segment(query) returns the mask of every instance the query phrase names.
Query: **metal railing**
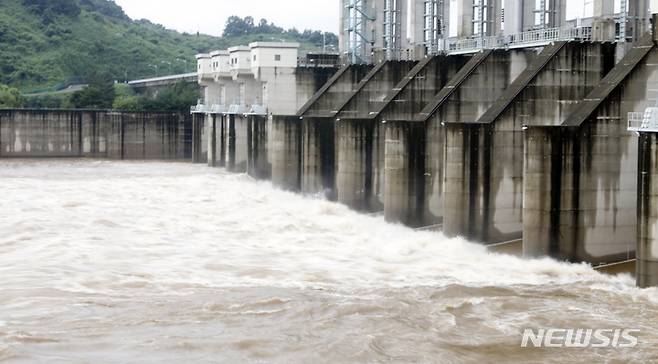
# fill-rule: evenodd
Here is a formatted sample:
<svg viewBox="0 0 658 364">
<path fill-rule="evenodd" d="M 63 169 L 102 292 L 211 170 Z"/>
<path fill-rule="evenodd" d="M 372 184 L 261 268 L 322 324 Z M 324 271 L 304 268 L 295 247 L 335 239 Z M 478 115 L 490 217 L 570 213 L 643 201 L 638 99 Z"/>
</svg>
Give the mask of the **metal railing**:
<svg viewBox="0 0 658 364">
<path fill-rule="evenodd" d="M 627 129 L 630 131 L 639 131 L 642 129 L 642 125 L 644 118 L 644 113 L 640 112 L 629 112 L 627 116 L 628 120 L 628 125 Z"/>
<path fill-rule="evenodd" d="M 268 110 L 267 106 L 263 105 L 253 105 L 249 106 L 245 105 L 233 104 L 228 107 L 221 105 L 216 104 L 210 105 L 199 104 L 190 107 L 190 113 L 222 114 L 250 115 L 268 115 Z"/>
<path fill-rule="evenodd" d="M 648 107 L 644 113 L 640 112 L 631 112 L 627 114 L 628 121 L 628 125 L 627 129 L 630 131 L 641 132 L 658 132 L 658 107 Z"/>
<path fill-rule="evenodd" d="M 507 46 L 511 48 L 515 46 L 521 47 L 536 44 L 546 44 L 555 41 L 591 40 L 592 36 L 592 31 L 591 27 L 577 27 L 575 28 L 552 28 L 529 31 L 509 36 Z"/>
<path fill-rule="evenodd" d="M 210 112 L 210 107 L 206 105 L 202 104 L 198 104 L 198 105 L 191 106 L 190 111 L 190 113 L 203 113 Z"/>
<path fill-rule="evenodd" d="M 268 111 L 267 107 L 263 105 L 252 105 L 248 112 L 245 114 L 250 115 L 267 115 Z"/>
<path fill-rule="evenodd" d="M 233 104 L 231 105 L 230 105 L 227 112 L 225 113 L 232 114 L 244 114 L 248 113 L 249 110 L 246 105 Z"/>
<path fill-rule="evenodd" d="M 215 105 L 212 105 L 209 112 L 215 114 L 221 114 L 226 112 L 226 107 L 223 105 L 213 104 Z"/>
<path fill-rule="evenodd" d="M 497 36 L 460 39 L 452 38 L 446 39 L 440 44 L 439 51 L 449 54 L 460 54 L 473 53 L 485 49 L 504 49 L 543 46 L 555 41 L 573 41 L 577 40 L 584 41 L 591 40 L 592 36 L 592 31 L 591 27 L 569 27 L 567 28 L 551 28 L 535 30 L 520 33 L 506 36 Z"/>
</svg>

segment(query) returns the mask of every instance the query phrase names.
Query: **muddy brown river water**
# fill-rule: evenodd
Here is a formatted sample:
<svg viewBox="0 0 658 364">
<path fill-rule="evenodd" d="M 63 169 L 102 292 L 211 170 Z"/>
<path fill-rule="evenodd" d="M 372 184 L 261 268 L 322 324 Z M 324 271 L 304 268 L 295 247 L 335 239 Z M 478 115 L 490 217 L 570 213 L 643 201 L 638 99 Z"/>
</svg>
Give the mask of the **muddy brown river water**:
<svg viewBox="0 0 658 364">
<path fill-rule="evenodd" d="M 587 266 L 562 263 L 548 259 L 528 260 L 491 253 L 481 246 L 432 232 L 420 232 L 383 222 L 382 218 L 358 214 L 338 204 L 277 190 L 268 183 L 198 165 L 171 163 L 126 163 L 79 160 L 0 160 L 0 363 L 384 363 L 539 362 L 658 362 L 658 289 L 637 290 L 630 276 L 605 276 Z M 522 331 L 527 328 L 630 328 L 640 330 L 636 348 L 521 348 Z"/>
</svg>

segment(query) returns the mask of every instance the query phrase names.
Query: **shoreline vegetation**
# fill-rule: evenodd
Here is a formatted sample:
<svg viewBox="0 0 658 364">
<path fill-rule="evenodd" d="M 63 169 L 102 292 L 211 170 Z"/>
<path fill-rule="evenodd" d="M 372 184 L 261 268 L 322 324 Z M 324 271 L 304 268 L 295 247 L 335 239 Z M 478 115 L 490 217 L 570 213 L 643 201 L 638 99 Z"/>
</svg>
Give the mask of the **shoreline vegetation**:
<svg viewBox="0 0 658 364">
<path fill-rule="evenodd" d="M 196 69 L 195 54 L 256 41 L 293 41 L 301 43 L 301 51 L 336 50 L 338 41 L 336 34 L 310 30 L 285 29 L 264 19 L 257 21 L 252 17 L 229 16 L 221 37 L 199 34 L 180 33 L 144 19 L 134 20 L 127 16 L 121 7 L 109 0 L 4 0 L 1 5 L 0 24 L 0 107 L 73 107 L 120 106 L 128 109 L 163 107 L 176 108 L 175 104 L 181 99 L 190 98 L 190 92 L 181 85 L 174 85 L 164 92 L 168 95 L 155 97 L 137 95 L 124 83 L 129 80 L 192 72 Z M 184 95 L 179 98 L 171 95 L 182 91 Z M 100 90 L 110 94 L 101 95 Z M 100 99 L 91 100 L 94 95 Z M 195 96 L 190 105 L 196 102 Z"/>
</svg>

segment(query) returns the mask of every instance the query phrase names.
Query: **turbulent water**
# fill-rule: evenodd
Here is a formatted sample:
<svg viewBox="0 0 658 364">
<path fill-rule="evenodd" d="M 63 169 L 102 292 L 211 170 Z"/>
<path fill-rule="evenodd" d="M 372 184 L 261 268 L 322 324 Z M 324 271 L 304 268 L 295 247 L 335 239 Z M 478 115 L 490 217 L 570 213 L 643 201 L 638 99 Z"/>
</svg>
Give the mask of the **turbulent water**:
<svg viewBox="0 0 658 364">
<path fill-rule="evenodd" d="M 482 246 L 428 232 L 419 232 L 383 222 L 380 217 L 363 216 L 331 202 L 280 191 L 263 182 L 198 165 L 167 163 L 127 163 L 88 161 L 41 161 L 5 160 L 0 164 L 0 361 L 58 363 L 119 363 L 252 362 L 297 363 L 412 362 L 424 363 L 534 361 L 625 362 L 658 360 L 658 290 L 637 290 L 630 276 L 609 277 L 595 272 L 585 265 L 571 265 L 548 260 L 526 260 L 488 253 Z M 525 328 L 639 328 L 639 346 L 632 349 L 586 349 L 520 348 L 521 334 Z"/>
</svg>

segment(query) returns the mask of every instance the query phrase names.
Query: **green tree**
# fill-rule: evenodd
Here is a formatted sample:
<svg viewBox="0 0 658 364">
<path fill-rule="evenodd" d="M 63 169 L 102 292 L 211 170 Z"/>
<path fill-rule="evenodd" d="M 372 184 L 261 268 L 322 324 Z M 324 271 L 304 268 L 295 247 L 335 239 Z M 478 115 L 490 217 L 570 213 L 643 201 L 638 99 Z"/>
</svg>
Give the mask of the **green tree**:
<svg viewBox="0 0 658 364">
<path fill-rule="evenodd" d="M 116 95 L 113 78 L 107 73 L 94 73 L 88 78 L 89 82 L 88 86 L 81 91 L 75 92 L 71 97 L 71 104 L 76 108 L 108 109 L 112 108 Z"/>
<path fill-rule="evenodd" d="M 24 102 L 23 98 L 18 90 L 14 88 L 11 88 L 5 85 L 0 85 L 0 108 L 15 108 L 22 107 Z"/>
<path fill-rule="evenodd" d="M 222 36 L 240 36 L 250 34 L 253 29 L 253 17 L 251 27 L 245 20 L 238 16 L 230 16 L 227 20 L 227 22 Z"/>
<path fill-rule="evenodd" d="M 194 86 L 181 81 L 174 85 L 162 91 L 153 99 L 148 99 L 144 100 L 144 108 L 148 111 L 159 111 L 182 112 L 189 112 L 190 106 L 196 104 L 199 96 L 197 88 Z"/>
<path fill-rule="evenodd" d="M 47 23 L 54 21 L 57 16 L 63 16 L 73 18 L 81 14 L 81 10 L 76 0 L 23 0 L 23 4 L 29 9 L 41 17 L 44 22 Z"/>
<path fill-rule="evenodd" d="M 134 95 L 132 96 L 119 96 L 115 99 L 113 104 L 112 109 L 116 110 L 125 111 L 146 111 L 144 105 L 143 97 L 138 96 Z"/>
<path fill-rule="evenodd" d="M 115 87 L 116 97 L 113 103 L 112 109 L 116 110 L 127 111 L 140 111 L 144 110 L 144 104 L 143 97 L 136 95 L 133 89 L 129 85 L 125 84 L 116 84 Z"/>
</svg>

